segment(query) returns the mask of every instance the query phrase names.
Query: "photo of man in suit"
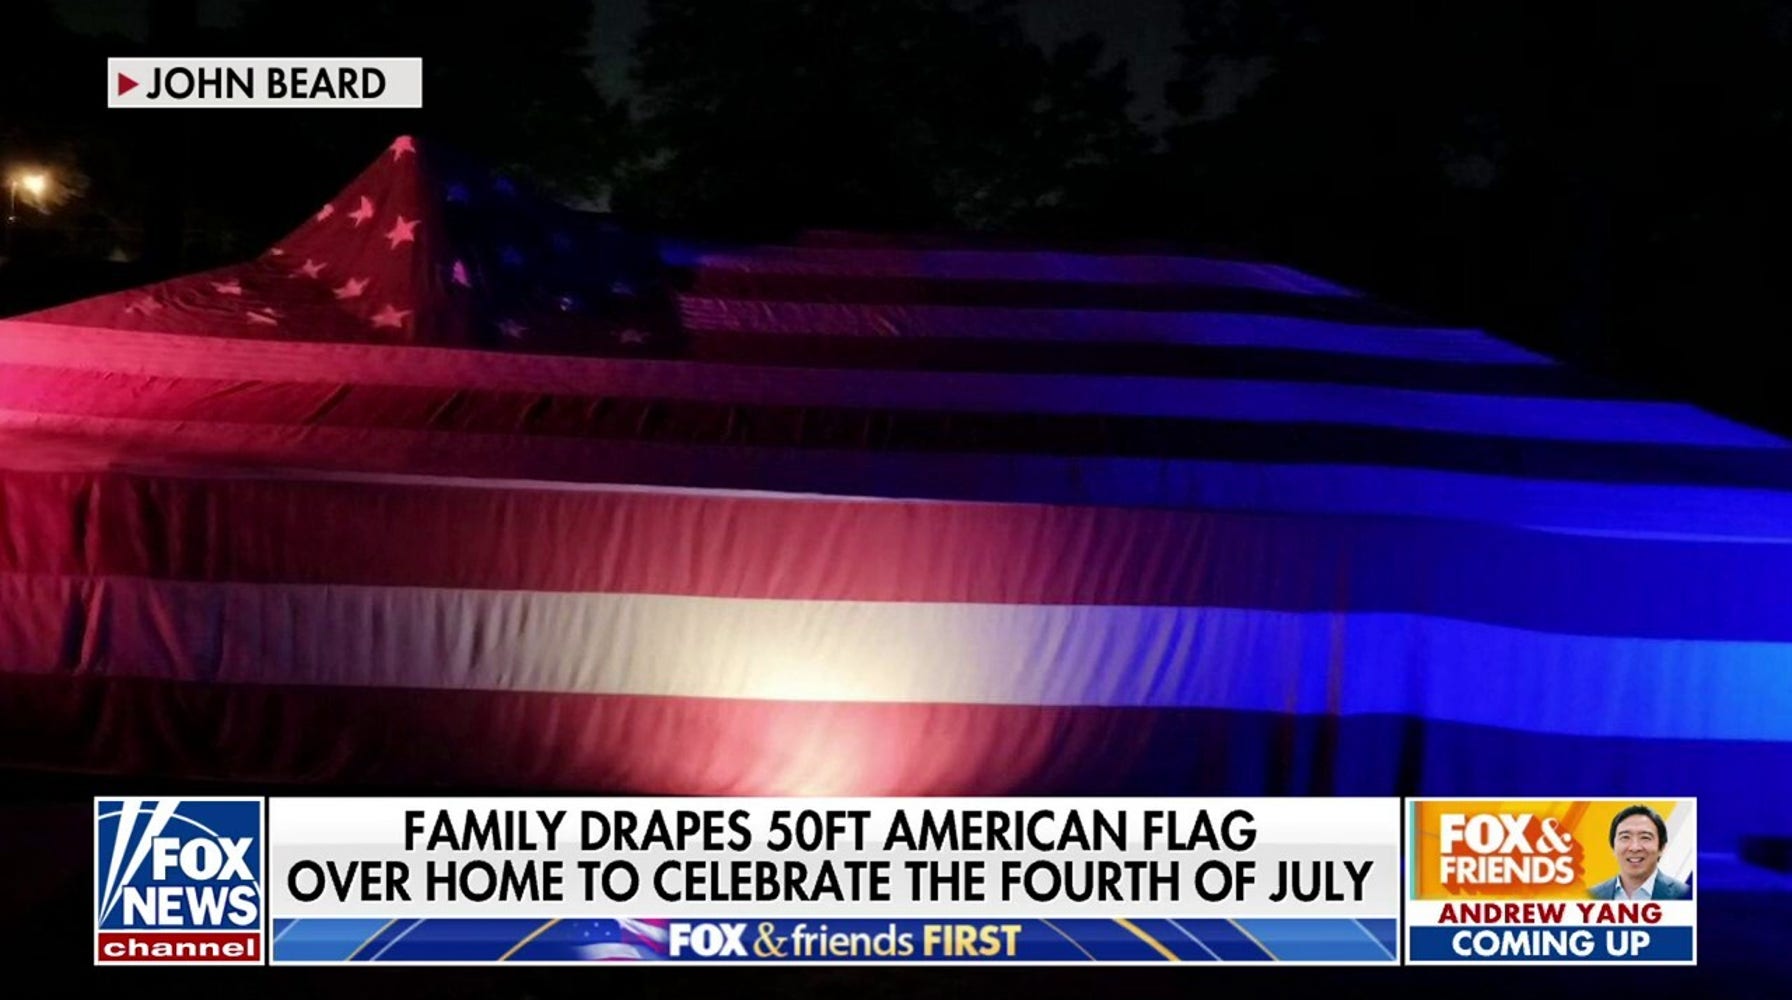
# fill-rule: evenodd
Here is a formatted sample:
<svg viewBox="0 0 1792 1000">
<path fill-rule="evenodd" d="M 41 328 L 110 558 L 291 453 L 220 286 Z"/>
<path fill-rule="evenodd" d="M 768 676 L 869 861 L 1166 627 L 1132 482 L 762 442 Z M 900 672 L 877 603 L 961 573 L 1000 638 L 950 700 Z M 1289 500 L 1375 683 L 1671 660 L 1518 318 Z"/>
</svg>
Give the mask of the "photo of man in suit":
<svg viewBox="0 0 1792 1000">
<path fill-rule="evenodd" d="M 1667 826 L 1663 817 L 1647 805 L 1637 804 L 1625 808 L 1616 815 L 1610 828 L 1610 843 L 1619 867 L 1619 875 L 1591 887 L 1589 894 L 1592 899 L 1624 901 L 1662 901 L 1691 899 L 1692 892 L 1688 885 L 1659 870 L 1661 856 L 1667 845 Z"/>
</svg>

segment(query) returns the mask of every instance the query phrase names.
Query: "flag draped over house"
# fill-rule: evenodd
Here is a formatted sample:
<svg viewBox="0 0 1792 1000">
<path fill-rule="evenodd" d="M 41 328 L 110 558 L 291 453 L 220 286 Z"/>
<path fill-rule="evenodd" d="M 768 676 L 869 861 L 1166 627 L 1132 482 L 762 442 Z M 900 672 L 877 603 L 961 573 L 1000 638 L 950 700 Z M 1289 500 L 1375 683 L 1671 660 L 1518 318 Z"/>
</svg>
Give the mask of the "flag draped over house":
<svg viewBox="0 0 1792 1000">
<path fill-rule="evenodd" d="M 1341 287 L 1277 265 L 1158 252 L 812 234 L 783 245 L 726 246 L 648 237 L 545 202 L 504 177 L 403 137 L 339 195 L 256 261 L 0 321 L 0 764 L 167 776 L 714 794 L 1230 793 L 1699 796 L 1706 839 L 1792 827 L 1792 803 L 1758 786 L 1792 767 L 1792 450 L 1770 434 L 1592 378 L 1476 331 L 1429 326 Z"/>
</svg>

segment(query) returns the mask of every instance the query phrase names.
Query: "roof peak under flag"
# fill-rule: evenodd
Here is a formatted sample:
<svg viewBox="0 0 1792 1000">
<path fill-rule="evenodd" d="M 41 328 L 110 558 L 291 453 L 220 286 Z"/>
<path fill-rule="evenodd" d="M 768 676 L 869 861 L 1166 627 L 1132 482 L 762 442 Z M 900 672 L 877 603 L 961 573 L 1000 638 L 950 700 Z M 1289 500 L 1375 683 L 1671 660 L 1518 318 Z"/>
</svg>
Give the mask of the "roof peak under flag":
<svg viewBox="0 0 1792 1000">
<path fill-rule="evenodd" d="M 255 260 L 32 314 L 33 319 L 74 324 L 241 337 L 605 353 L 614 350 L 636 354 L 665 330 L 657 308 L 656 256 L 650 245 L 608 217 L 561 206 L 523 181 L 444 144 L 409 134 L 397 136 L 348 184 Z"/>
</svg>

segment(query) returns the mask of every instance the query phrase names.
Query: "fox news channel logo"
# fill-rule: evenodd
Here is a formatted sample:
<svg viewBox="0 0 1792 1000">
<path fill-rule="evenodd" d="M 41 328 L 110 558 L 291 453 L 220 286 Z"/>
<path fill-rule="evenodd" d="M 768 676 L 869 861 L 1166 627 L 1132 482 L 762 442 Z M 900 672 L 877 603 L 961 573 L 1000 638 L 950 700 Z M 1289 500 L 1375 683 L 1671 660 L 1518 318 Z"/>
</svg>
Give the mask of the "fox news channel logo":
<svg viewBox="0 0 1792 1000">
<path fill-rule="evenodd" d="M 1408 963 L 1417 964 L 1696 964 L 1696 800 L 1608 798 L 1567 800 L 1408 800 Z"/>
<path fill-rule="evenodd" d="M 264 869 L 263 804 L 259 798 L 99 798 L 95 804 L 95 963 L 105 964 L 262 964 L 265 960 L 263 873 Z"/>
</svg>

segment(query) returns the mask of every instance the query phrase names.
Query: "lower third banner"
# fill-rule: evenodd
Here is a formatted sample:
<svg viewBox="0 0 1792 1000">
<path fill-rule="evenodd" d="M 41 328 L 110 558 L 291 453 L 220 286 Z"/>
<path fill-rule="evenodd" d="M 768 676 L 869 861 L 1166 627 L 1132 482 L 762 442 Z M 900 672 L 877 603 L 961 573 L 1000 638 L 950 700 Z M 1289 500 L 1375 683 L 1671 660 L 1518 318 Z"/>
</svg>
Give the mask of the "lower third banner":
<svg viewBox="0 0 1792 1000">
<path fill-rule="evenodd" d="M 275 964 L 443 964 L 628 962 L 725 964 L 1204 963 L 1399 964 L 1400 808 L 1397 799 L 275 799 L 268 800 L 269 960 Z"/>
<path fill-rule="evenodd" d="M 905 919 L 810 921 L 791 920 L 691 921 L 622 918 L 548 919 L 421 918 L 383 921 L 349 918 L 277 919 L 273 930 L 277 963 L 569 963 L 607 961 L 882 963 L 886 962 L 1129 963 L 1192 962 L 1393 963 L 1398 951 L 1398 927 L 1395 919 L 1316 918 L 1218 919 L 1022 919 L 998 922 Z"/>
</svg>

